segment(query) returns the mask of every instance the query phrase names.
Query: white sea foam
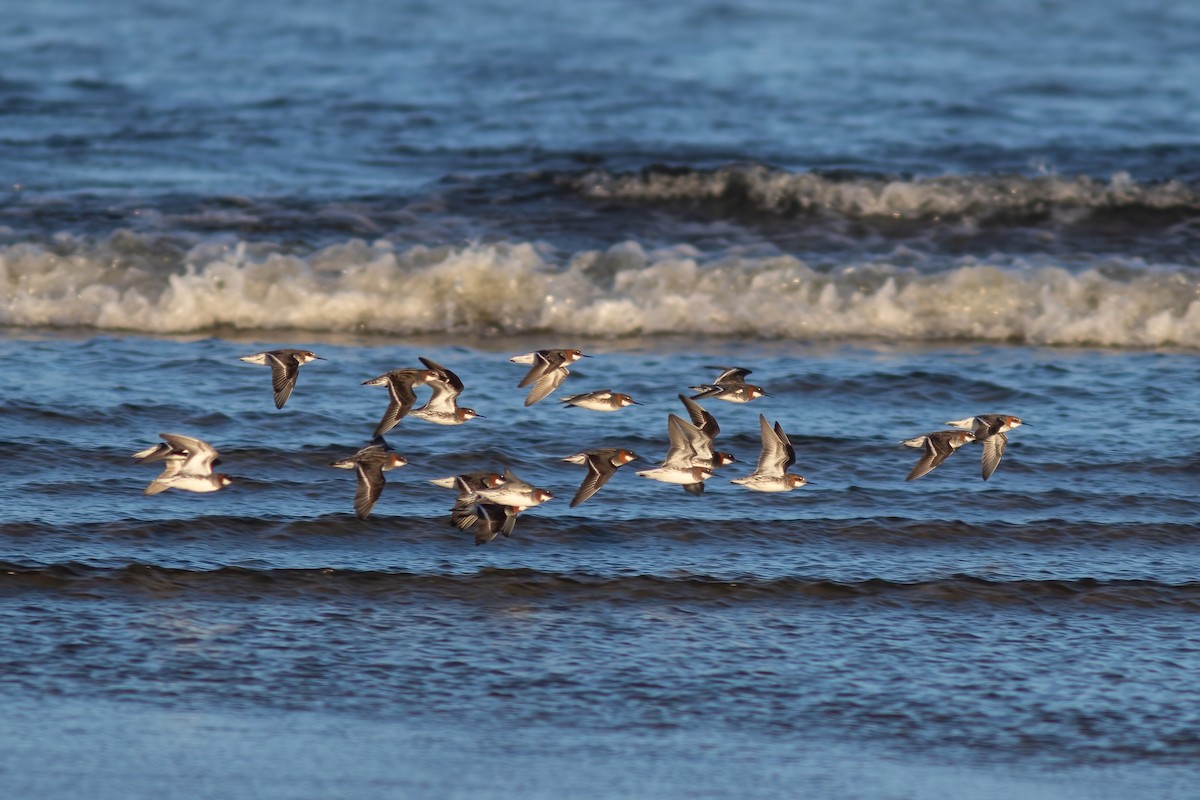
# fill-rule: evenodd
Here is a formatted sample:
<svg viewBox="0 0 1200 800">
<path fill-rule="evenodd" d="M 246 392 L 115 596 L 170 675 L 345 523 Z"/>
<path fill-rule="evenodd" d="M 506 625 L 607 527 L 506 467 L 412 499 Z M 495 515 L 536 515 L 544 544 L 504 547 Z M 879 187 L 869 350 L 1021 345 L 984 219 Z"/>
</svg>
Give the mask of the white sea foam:
<svg viewBox="0 0 1200 800">
<path fill-rule="evenodd" d="M 766 338 L 927 340 L 953 338 L 1046 344 L 1133 347 L 1168 345 L 1200 348 L 1200 270 L 1111 258 L 1074 271 L 1050 262 L 988 262 L 963 258 L 935 272 L 922 272 L 880 259 L 820 272 L 792 256 L 706 256 L 686 246 L 646 252 L 635 242 L 558 259 L 532 243 L 398 249 L 385 242 L 372 244 L 355 240 L 299 257 L 261 246 L 197 246 L 172 270 L 146 263 L 114 263 L 110 243 L 49 250 L 25 243 L 0 250 L 1 324 L 8 326 L 86 327 L 154 333 L 193 332 L 225 327 L 247 330 L 287 329 L 394 334 L 445 332 L 477 334 L 547 331 L 590 336 L 684 333 Z"/>
</svg>

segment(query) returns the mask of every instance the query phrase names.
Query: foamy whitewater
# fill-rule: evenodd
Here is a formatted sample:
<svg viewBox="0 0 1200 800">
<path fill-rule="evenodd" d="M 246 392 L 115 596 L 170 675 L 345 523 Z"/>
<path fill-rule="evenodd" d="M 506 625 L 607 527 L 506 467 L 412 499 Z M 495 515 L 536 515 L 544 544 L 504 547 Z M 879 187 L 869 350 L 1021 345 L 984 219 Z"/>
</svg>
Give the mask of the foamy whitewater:
<svg viewBox="0 0 1200 800">
<path fill-rule="evenodd" d="M 474 336 L 544 332 L 548 335 L 616 338 L 649 334 L 695 334 L 770 339 L 972 340 L 1053 345 L 1200 347 L 1200 269 L 1174 264 L 1149 264 L 1135 257 L 1113 255 L 1075 272 L 1051 257 L 960 257 L 950 267 L 932 272 L 894 262 L 912 262 L 912 254 L 844 263 L 823 270 L 794 255 L 703 254 L 687 245 L 646 250 L 637 242 L 621 242 L 606 250 L 561 254 L 532 243 L 397 248 L 392 242 L 354 240 L 296 256 L 266 245 L 199 245 L 164 264 L 139 264 L 130 259 L 113 260 L 111 242 L 58 241 L 59 255 L 37 246 L 15 245 L 0 253 L 0 278 L 9 290 L 0 319 L 6 326 L 76 328 L 153 333 L 190 333 L 216 329 L 393 334 L 451 333 Z"/>
<path fill-rule="evenodd" d="M 1200 782 L 1199 426 L 1200 276 L 1200 6 L 1127 0 L 882 3 L 698 2 L 243 2 L 165 3 L 41 0 L 5 8 L 0 94 L 0 631 L 0 781 L 6 798 L 598 798 L 901 798 L 1192 799 Z M 355 474 L 330 467 L 370 441 L 389 394 L 362 382 L 425 357 L 455 371 L 478 418 L 454 427 L 405 418 L 386 438 L 403 457 L 367 520 L 354 516 Z M 738 365 L 770 394 L 745 405 L 705 400 L 736 463 L 718 470 L 701 497 L 636 475 L 663 460 L 680 394 Z M 449 523 L 454 494 L 430 481 L 473 470 L 506 468 L 555 496 L 485 547 Z M 233 483 L 219 492 L 142 494 L 159 470 L 131 459 L 166 431 L 210 441 Z M 969 443 L 920 480 L 904 480 L 921 454 L 900 442 L 988 412 L 1020 416 L 997 471 L 981 480 L 981 447 Z M 730 482 L 753 472 L 761 446 L 759 415 L 788 432 L 806 487 L 768 496 Z M 561 346 L 585 351 L 558 392 L 527 408 L 516 355 Z M 586 471 L 565 457 L 598 446 L 639 453 L 585 504 L 569 507 Z M 314 350 L 283 410 L 274 408 L 270 370 L 238 359 L 276 347 Z M 607 415 L 561 405 L 562 396 L 603 389 L 630 393 L 640 404 Z"/>
</svg>

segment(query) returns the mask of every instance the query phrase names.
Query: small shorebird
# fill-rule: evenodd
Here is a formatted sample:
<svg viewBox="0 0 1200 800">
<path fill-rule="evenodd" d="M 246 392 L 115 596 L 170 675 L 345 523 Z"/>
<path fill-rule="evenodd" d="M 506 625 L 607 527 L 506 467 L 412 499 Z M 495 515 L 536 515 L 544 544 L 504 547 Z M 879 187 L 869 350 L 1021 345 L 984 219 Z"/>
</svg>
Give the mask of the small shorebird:
<svg viewBox="0 0 1200 800">
<path fill-rule="evenodd" d="M 474 493 L 485 501 L 499 505 L 514 506 L 524 510 L 535 506 L 554 498 L 552 494 L 547 490 L 535 487 L 519 478 L 507 468 L 502 475 L 504 483 L 497 487 L 477 489 Z"/>
<path fill-rule="evenodd" d="M 602 412 L 611 412 L 633 405 L 642 405 L 627 394 L 619 393 L 607 389 L 573 395 L 562 399 L 561 403 L 565 406 L 572 406 Z"/>
<path fill-rule="evenodd" d="M 694 494 L 700 494 L 703 489 L 695 487 L 713 476 L 711 441 L 700 429 L 674 414 L 668 414 L 668 431 L 669 441 L 668 450 L 663 462 L 656 468 L 638 471 L 636 475 L 657 481 L 681 485 Z"/>
<path fill-rule="evenodd" d="M 386 481 L 382 472 L 407 465 L 408 461 L 390 447 L 382 437 L 377 437 L 374 441 L 361 449 L 352 456 L 330 463 L 331 467 L 356 470 L 357 486 L 354 501 L 355 514 L 361 519 L 365 519 L 379 499 Z"/>
<path fill-rule="evenodd" d="M 362 385 L 382 385 L 388 388 L 390 396 L 389 404 L 380 422 L 372 435 L 378 437 L 390 430 L 405 416 L 411 411 L 416 401 L 415 386 L 427 383 L 436 376 L 432 370 L 410 369 L 400 369 L 391 371 L 372 379 L 362 382 Z"/>
<path fill-rule="evenodd" d="M 630 450 L 618 448 L 598 448 L 581 452 L 564 458 L 565 462 L 587 465 L 588 472 L 569 506 L 574 508 L 594 495 L 608 481 L 618 468 L 638 458 L 637 454 Z"/>
<path fill-rule="evenodd" d="M 461 530 L 473 532 L 476 546 L 487 544 L 501 534 L 508 538 L 515 528 L 517 517 L 522 509 L 515 506 L 505 506 L 487 502 L 477 498 L 463 504 L 456 504 L 451 515 L 451 523 Z"/>
<path fill-rule="evenodd" d="M 714 469 L 736 463 L 737 459 L 730 453 L 713 449 L 713 440 L 720 432 L 720 428 L 714 416 L 692 399 L 682 394 L 677 395 L 691 418 L 691 427 L 685 423 L 678 426 L 679 432 L 684 435 L 693 451 L 692 465 L 707 467 Z M 684 484 L 683 488 L 690 493 L 698 495 L 704 492 L 704 482 Z"/>
<path fill-rule="evenodd" d="M 200 439 L 177 434 L 159 433 L 164 442 L 136 453 L 131 456 L 140 463 L 152 463 L 160 460 L 165 462 L 163 472 L 150 483 L 143 492 L 147 495 L 154 495 L 171 488 L 192 492 L 203 493 L 217 491 L 233 482 L 227 474 L 212 472 L 213 468 L 218 462 L 218 452 L 212 446 Z"/>
<path fill-rule="evenodd" d="M 497 488 L 505 483 L 504 479 L 499 473 L 484 471 L 475 471 L 445 478 L 430 479 L 430 483 L 448 489 L 458 489 L 461 493 L 472 494 L 481 489 Z"/>
<path fill-rule="evenodd" d="M 425 380 L 432 390 L 432 396 L 425 405 L 410 412 L 409 416 L 442 425 L 457 425 L 478 417 L 483 418 L 472 409 L 457 406 L 457 398 L 464 389 L 464 385 L 455 373 L 424 357 L 420 357 L 421 361 L 433 375 Z"/>
<path fill-rule="evenodd" d="M 569 373 L 569 365 L 587 356 L 578 349 L 547 349 L 509 358 L 514 363 L 533 365 L 518 385 L 518 389 L 533 385 L 523 405 L 529 406 L 542 400 L 559 387 Z"/>
<path fill-rule="evenodd" d="M 901 444 L 911 447 L 924 449 L 924 454 L 907 476 L 906 480 L 911 481 L 921 477 L 940 465 L 958 448 L 974 440 L 975 436 L 971 431 L 956 430 L 952 431 L 937 431 L 902 441 Z"/>
<path fill-rule="evenodd" d="M 790 440 L 778 422 L 771 426 L 761 413 L 759 418 L 762 446 L 756 469 L 750 476 L 734 479 L 731 482 L 759 492 L 785 492 L 805 485 L 809 482 L 801 475 L 786 472 L 795 462 L 795 452 Z"/>
<path fill-rule="evenodd" d="M 520 509 L 510 506 L 501 506 L 485 501 L 477 495 L 478 491 L 485 489 L 494 489 L 504 485 L 505 479 L 498 473 L 486 471 L 475 471 L 445 478 L 431 479 L 431 483 L 446 488 L 457 489 L 459 493 L 451 512 L 450 523 L 462 530 L 473 530 L 477 546 L 488 543 L 501 533 L 508 537 L 515 526 L 516 516 Z"/>
<path fill-rule="evenodd" d="M 549 491 L 534 487 L 516 476 L 511 470 L 506 469 L 502 476 L 503 482 L 499 486 L 472 489 L 468 481 L 460 477 L 457 483 L 460 493 L 452 509 L 451 520 L 460 530 L 474 530 L 476 545 L 490 542 L 498 533 L 508 537 L 515 526 L 517 514 L 553 498 Z"/>
<path fill-rule="evenodd" d="M 692 400 L 707 399 L 714 399 L 737 403 L 746 403 L 763 396 L 772 396 L 759 386 L 746 383 L 744 378 L 753 372 L 747 368 L 710 366 L 709 369 L 716 369 L 722 371 L 711 384 L 704 384 L 688 388 L 699 393 L 692 396 Z"/>
<path fill-rule="evenodd" d="M 670 465 L 665 463 L 653 469 L 638 471 L 636 475 L 661 482 L 686 486 L 699 483 L 712 477 L 713 473 L 712 468 L 700 467 L 693 467 L 682 465 Z"/>
<path fill-rule="evenodd" d="M 1015 416 L 996 414 L 985 414 L 944 423 L 953 427 L 972 431 L 975 441 L 982 445 L 981 472 L 983 480 L 988 480 L 998 466 L 1006 448 L 1007 440 L 1006 432 L 1027 423 Z"/>
<path fill-rule="evenodd" d="M 274 401 L 277 408 L 282 408 L 290 396 L 295 386 L 300 366 L 316 360 L 326 360 L 309 351 L 294 349 L 281 349 L 258 353 L 238 358 L 245 363 L 270 366 L 272 370 L 272 382 L 274 394 Z"/>
</svg>

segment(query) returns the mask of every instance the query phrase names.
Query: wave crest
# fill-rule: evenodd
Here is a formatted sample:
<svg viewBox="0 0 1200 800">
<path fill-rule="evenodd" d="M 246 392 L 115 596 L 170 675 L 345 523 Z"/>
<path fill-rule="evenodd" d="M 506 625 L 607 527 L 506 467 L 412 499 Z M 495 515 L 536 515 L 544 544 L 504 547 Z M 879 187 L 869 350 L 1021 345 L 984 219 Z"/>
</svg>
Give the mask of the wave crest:
<svg viewBox="0 0 1200 800">
<path fill-rule="evenodd" d="M 636 172 L 618 173 L 599 170 L 562 176 L 559 184 L 590 199 L 654 203 L 729 204 L 784 216 L 819 213 L 856 218 L 901 218 L 910 220 L 971 219 L 979 221 L 1076 214 L 1080 212 L 1126 209 L 1167 210 L 1200 208 L 1200 192 L 1181 180 L 1139 184 L 1126 172 L 1116 172 L 1107 182 L 1086 176 L 957 175 L 910 177 L 854 173 L 795 173 L 755 164 L 735 164 L 708 170 L 654 166 Z"/>
<path fill-rule="evenodd" d="M 223 328 L 390 334 L 451 333 L 478 335 L 544 332 L 593 337 L 687 334 L 758 338 L 931 340 L 960 339 L 1063 345 L 1200 347 L 1200 270 L 1113 258 L 1076 273 L 1056 264 L 1017 260 L 996 264 L 965 257 L 936 272 L 924 272 L 881 259 L 821 272 L 796 257 L 728 255 L 707 259 L 687 245 L 648 252 L 631 242 L 558 260 L 530 242 L 398 250 L 388 243 L 353 240 L 303 256 L 284 253 L 272 245 L 198 246 L 164 268 L 162 258 L 114 261 L 110 246 L 81 243 L 63 253 L 24 243 L 0 250 L 0 285 L 5 288 L 0 324 L 24 327 L 84 327 L 152 333 L 196 332 Z"/>
</svg>

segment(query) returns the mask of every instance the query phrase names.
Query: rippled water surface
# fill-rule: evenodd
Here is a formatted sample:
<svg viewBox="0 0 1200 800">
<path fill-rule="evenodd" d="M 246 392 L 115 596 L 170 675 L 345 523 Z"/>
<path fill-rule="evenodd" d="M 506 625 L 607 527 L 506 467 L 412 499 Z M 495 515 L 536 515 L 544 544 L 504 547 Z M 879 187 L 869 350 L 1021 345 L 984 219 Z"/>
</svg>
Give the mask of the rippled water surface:
<svg viewBox="0 0 1200 800">
<path fill-rule="evenodd" d="M 0 775 L 22 797 L 314 796 L 781 797 L 807 785 L 820 797 L 1192 797 L 1200 753 L 1197 501 L 1200 314 L 1199 18 L 1187 3 L 1002 1 L 977 10 L 946 2 L 557 4 L 55 2 L 6 9 L 0 98 L 0 693 L 15 723 L 0 749 Z M 354 474 L 328 466 L 368 442 L 388 393 L 361 382 L 422 356 L 455 370 L 480 418 L 453 428 L 406 419 L 387 438 L 404 457 L 368 520 L 353 516 Z M 707 402 L 737 463 L 721 470 L 700 498 L 634 474 L 661 461 L 680 393 L 715 376 L 714 364 L 746 366 L 771 395 L 748 405 Z M 453 494 L 429 479 L 506 466 L 556 498 L 520 515 L 514 535 L 481 547 L 448 523 Z M 903 479 L 920 454 L 897 443 L 979 412 L 1021 416 L 998 472 L 984 483 L 975 444 L 914 483 Z M 130 459 L 166 431 L 212 441 L 234 485 L 216 494 L 141 494 L 158 470 Z M 755 494 L 728 482 L 755 467 L 760 413 L 788 431 L 808 486 L 784 495 Z M 572 345 L 588 353 L 555 396 L 526 409 L 513 354 Z M 631 448 L 641 456 L 584 505 L 567 507 L 585 472 L 562 458 L 599 445 Z M 272 347 L 309 347 L 326 359 L 306 366 L 285 409 L 272 407 L 269 371 L 237 357 Z M 564 394 L 605 388 L 628 392 L 643 404 L 608 415 L 560 407 Z"/>
<path fill-rule="evenodd" d="M 304 340 L 330 360 L 306 367 L 285 410 L 272 408 L 267 371 L 235 360 L 260 342 L 18 334 L 4 340 L 4 359 L 22 379 L 5 388 L 4 597 L 14 639 L 6 649 L 6 685 L 22 693 L 130 699 L 194 709 L 314 711 L 330 707 L 371 718 L 567 726 L 577 735 L 714 726 L 763 737 L 854 739 L 893 750 L 1062 765 L 1187 761 L 1200 751 L 1187 677 L 1200 663 L 1189 622 L 1200 601 L 1193 484 L 1197 438 L 1175 424 L 1197 401 L 1191 355 L 969 346 L 813 346 L 710 341 L 594 342 L 564 389 L 619 385 L 647 404 L 606 416 L 546 402 L 526 409 L 515 384 L 525 368 L 507 362 L 527 341 L 410 344 Z M 757 410 L 789 430 L 810 485 L 788 495 L 755 495 L 718 477 L 699 498 L 623 471 L 585 505 L 565 508 L 584 470 L 558 460 L 586 446 L 626 446 L 653 463 L 666 450 L 665 414 L 682 409 L 674 394 L 708 374 L 709 362 L 750 363 L 773 396 L 745 406 L 711 402 L 724 444 L 744 462 L 725 471 L 744 475 L 757 456 Z M 423 354 L 457 370 L 482 418 L 451 429 L 406 419 L 388 438 L 411 464 L 392 472 L 379 505 L 366 522 L 352 515 L 353 476 L 327 466 L 365 442 L 385 404 L 384 391 L 359 382 Z M 447 522 L 453 494 L 426 481 L 458 471 L 506 466 L 558 498 L 522 515 L 513 538 L 479 548 Z M 968 448 L 916 483 L 903 480 L 917 453 L 896 442 L 984 408 L 1018 411 L 1032 423 L 1016 431 L 997 475 L 980 481 L 977 450 Z M 128 454 L 152 442 L 159 430 L 183 430 L 214 441 L 237 484 L 217 495 L 139 494 L 157 470 L 133 464 Z"/>
</svg>

